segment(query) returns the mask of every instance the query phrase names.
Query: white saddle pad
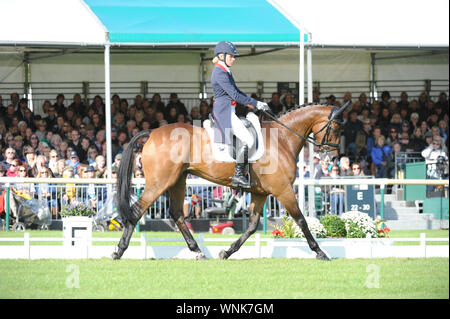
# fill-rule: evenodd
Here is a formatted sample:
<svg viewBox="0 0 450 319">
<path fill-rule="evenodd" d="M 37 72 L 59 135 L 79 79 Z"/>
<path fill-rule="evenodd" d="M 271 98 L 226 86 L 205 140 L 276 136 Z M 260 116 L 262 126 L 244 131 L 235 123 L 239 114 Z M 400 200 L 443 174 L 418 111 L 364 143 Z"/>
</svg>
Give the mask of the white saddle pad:
<svg viewBox="0 0 450 319">
<path fill-rule="evenodd" d="M 231 150 L 229 149 L 234 146 L 214 142 L 214 130 L 213 123 L 208 119 L 203 122 L 203 126 L 206 130 L 209 136 L 213 154 L 214 158 L 218 161 L 223 162 L 236 162 L 231 155 Z M 258 118 L 253 112 L 249 112 L 246 117 L 247 120 L 251 122 L 255 129 L 257 133 L 257 139 L 248 153 L 248 158 L 249 164 L 258 160 L 263 156 L 265 148 L 261 130 L 261 126 Z"/>
</svg>

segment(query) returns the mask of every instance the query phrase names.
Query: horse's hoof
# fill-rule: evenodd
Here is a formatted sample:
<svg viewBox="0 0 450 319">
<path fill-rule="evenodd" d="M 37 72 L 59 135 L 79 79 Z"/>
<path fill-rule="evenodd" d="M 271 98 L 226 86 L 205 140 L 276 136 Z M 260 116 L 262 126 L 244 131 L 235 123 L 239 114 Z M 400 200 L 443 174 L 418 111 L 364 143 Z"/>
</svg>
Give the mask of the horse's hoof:
<svg viewBox="0 0 450 319">
<path fill-rule="evenodd" d="M 122 257 L 116 252 L 113 252 L 111 257 L 112 257 L 113 260 L 118 260 Z"/>
<path fill-rule="evenodd" d="M 228 256 L 225 250 L 221 250 L 223 251 L 220 251 L 219 255 L 219 259 L 221 260 L 225 260 L 229 257 Z"/>
<path fill-rule="evenodd" d="M 198 253 L 196 256 L 196 260 L 205 260 L 207 259 L 205 255 L 202 253 Z"/>
<path fill-rule="evenodd" d="M 317 252 L 316 259 L 321 260 L 330 261 L 331 259 L 322 251 L 321 250 L 318 254 Z"/>
</svg>

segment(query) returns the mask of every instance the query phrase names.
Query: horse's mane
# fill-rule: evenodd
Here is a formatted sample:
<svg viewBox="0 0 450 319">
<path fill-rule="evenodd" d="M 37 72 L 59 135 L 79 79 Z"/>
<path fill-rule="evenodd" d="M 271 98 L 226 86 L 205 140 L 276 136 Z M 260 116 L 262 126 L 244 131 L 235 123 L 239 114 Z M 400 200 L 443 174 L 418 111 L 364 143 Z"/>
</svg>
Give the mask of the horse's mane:
<svg viewBox="0 0 450 319">
<path fill-rule="evenodd" d="M 308 106 L 315 105 L 332 106 L 334 106 L 333 105 L 321 103 L 315 102 L 311 103 L 309 103 L 300 105 L 296 105 L 290 108 L 283 112 L 278 114 L 277 117 L 278 119 L 285 115 L 290 113 L 294 111 L 302 108 Z"/>
</svg>

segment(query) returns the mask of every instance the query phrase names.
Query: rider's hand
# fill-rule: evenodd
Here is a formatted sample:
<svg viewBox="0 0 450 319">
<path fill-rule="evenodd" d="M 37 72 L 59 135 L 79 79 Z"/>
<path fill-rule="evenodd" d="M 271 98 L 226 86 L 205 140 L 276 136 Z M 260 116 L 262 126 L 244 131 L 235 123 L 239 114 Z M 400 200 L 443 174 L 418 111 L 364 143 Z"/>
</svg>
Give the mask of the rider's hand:
<svg viewBox="0 0 450 319">
<path fill-rule="evenodd" d="M 266 111 L 270 111 L 270 108 L 267 103 L 259 101 L 257 101 L 256 109 L 257 108 L 259 110 Z"/>
</svg>

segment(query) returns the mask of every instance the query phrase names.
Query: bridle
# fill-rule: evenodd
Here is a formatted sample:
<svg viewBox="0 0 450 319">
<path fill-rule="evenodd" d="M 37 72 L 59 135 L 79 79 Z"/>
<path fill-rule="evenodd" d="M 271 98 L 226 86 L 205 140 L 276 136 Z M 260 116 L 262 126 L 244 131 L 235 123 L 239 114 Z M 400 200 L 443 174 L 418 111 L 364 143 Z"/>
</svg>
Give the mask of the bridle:
<svg viewBox="0 0 450 319">
<path fill-rule="evenodd" d="M 349 101 L 340 108 L 333 106 L 332 110 L 328 117 L 328 121 L 320 130 L 315 133 L 313 133 L 313 137 L 308 136 L 306 137 L 296 132 L 292 129 L 288 127 L 283 123 L 270 111 L 262 111 L 266 114 L 277 123 L 284 127 L 297 136 L 314 145 L 322 149 L 322 148 L 328 151 L 335 149 L 339 149 L 340 145 L 338 144 L 332 143 L 329 141 L 331 132 L 337 134 L 336 131 L 340 130 L 344 123 L 341 117 L 342 114 L 345 110 L 350 105 Z M 315 135 L 323 131 L 325 129 L 325 134 L 320 143 L 316 139 Z M 335 130 L 332 126 L 332 122 L 338 124 L 339 128 Z"/>
</svg>

